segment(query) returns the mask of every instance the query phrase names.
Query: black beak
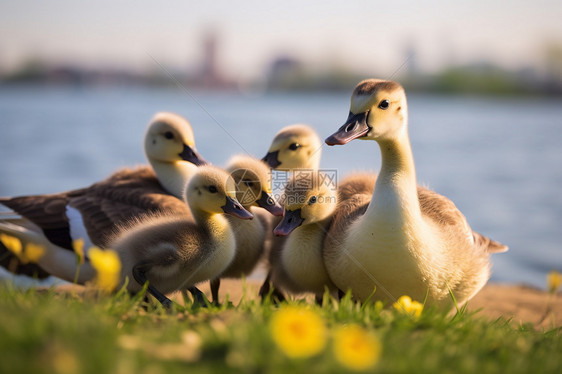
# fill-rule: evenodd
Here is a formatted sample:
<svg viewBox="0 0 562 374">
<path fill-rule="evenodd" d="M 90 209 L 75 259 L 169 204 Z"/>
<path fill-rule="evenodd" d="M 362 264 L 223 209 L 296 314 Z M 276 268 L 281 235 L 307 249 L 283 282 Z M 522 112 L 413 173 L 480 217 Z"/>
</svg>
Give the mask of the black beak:
<svg viewBox="0 0 562 374">
<path fill-rule="evenodd" d="M 274 234 L 277 236 L 286 236 L 290 234 L 293 230 L 302 225 L 304 220 L 301 216 L 301 209 L 297 209 L 292 211 L 286 210 L 285 211 L 283 219 L 279 224 L 274 230 Z"/>
<path fill-rule="evenodd" d="M 262 161 L 266 163 L 270 168 L 274 169 L 281 165 L 281 164 L 278 159 L 279 150 L 274 152 L 271 152 L 267 153 L 265 157 L 262 158 Z"/>
<path fill-rule="evenodd" d="M 347 121 L 333 134 L 325 140 L 326 144 L 331 146 L 334 145 L 342 145 L 347 143 L 357 138 L 365 136 L 371 129 L 367 122 L 369 111 L 357 114 L 350 112 Z"/>
<path fill-rule="evenodd" d="M 196 149 L 184 144 L 184 147 L 182 151 L 179 155 L 182 159 L 198 166 L 210 164 L 196 151 Z"/>
<path fill-rule="evenodd" d="M 275 216 L 283 216 L 283 207 L 276 201 L 272 195 L 264 191 L 262 191 L 261 197 L 258 201 L 257 199 L 257 204 L 261 207 L 265 209 Z"/>
<path fill-rule="evenodd" d="M 224 212 L 235 216 L 242 219 L 253 219 L 254 217 L 250 212 L 245 209 L 238 201 L 226 195 L 226 204 L 221 207 Z"/>
</svg>

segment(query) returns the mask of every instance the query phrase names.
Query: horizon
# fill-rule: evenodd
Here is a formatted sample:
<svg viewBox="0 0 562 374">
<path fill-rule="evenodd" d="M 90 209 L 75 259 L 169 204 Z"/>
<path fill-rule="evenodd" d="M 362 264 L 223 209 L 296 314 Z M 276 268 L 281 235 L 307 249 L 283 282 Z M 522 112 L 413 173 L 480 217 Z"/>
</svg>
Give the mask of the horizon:
<svg viewBox="0 0 562 374">
<path fill-rule="evenodd" d="M 158 70 L 157 62 L 170 69 L 191 72 L 196 71 L 204 60 L 203 41 L 210 32 L 216 35 L 217 69 L 227 77 L 236 81 L 262 80 L 275 59 L 284 56 L 296 59 L 317 70 L 339 69 L 362 74 L 392 74 L 405 63 L 422 73 L 432 73 L 449 66 L 471 65 L 485 62 L 511 70 L 531 69 L 539 74 L 549 68 L 549 55 L 562 48 L 562 3 L 542 0 L 539 5 L 516 0 L 507 8 L 499 4 L 487 4 L 479 0 L 468 5 L 435 0 L 419 3 L 404 1 L 391 4 L 362 1 L 346 5 L 335 2 L 310 2 L 302 4 L 292 0 L 281 4 L 254 4 L 247 0 L 234 7 L 222 0 L 200 7 L 186 3 L 161 5 L 145 1 L 112 3 L 103 0 L 93 5 L 83 2 L 66 3 L 59 0 L 40 4 L 24 1 L 7 0 L 0 3 L 0 72 L 13 71 L 31 59 L 38 59 L 52 65 L 70 64 L 87 68 L 115 68 L 142 73 Z"/>
</svg>

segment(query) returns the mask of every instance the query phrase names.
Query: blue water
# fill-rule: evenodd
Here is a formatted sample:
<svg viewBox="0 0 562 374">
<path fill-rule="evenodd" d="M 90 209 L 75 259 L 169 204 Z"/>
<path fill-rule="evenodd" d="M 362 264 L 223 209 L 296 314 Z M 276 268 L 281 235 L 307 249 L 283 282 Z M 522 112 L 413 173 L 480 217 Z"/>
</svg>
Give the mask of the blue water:
<svg viewBox="0 0 562 374">
<path fill-rule="evenodd" d="M 187 117 L 193 125 L 198 149 L 205 158 L 218 165 L 224 165 L 231 155 L 246 152 L 260 157 L 264 155 L 274 134 L 282 127 L 297 122 L 311 124 L 324 139 L 343 123 L 349 110 L 349 94 L 284 94 L 252 95 L 218 93 L 188 92 L 178 89 L 115 88 L 53 88 L 32 87 L 0 87 L 0 196 L 56 192 L 88 185 L 106 176 L 120 167 L 145 163 L 141 140 L 147 123 L 156 111 L 174 111 Z M 493 281 L 523 283 L 544 287 L 546 273 L 553 269 L 562 270 L 562 104 L 559 99 L 519 98 L 443 97 L 409 94 L 410 132 L 419 182 L 452 199 L 467 218 L 473 229 L 509 245 L 510 252 L 493 256 Z M 323 148 L 322 168 L 337 169 L 340 178 L 353 170 L 378 170 L 380 166 L 379 150 L 375 142 L 355 141 L 345 146 Z"/>
</svg>

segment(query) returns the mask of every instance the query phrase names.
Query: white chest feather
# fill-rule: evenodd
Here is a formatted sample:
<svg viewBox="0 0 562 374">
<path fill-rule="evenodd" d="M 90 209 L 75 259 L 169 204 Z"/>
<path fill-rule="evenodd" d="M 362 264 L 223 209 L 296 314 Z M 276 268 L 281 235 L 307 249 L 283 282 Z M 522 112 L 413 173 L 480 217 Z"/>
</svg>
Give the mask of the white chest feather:
<svg viewBox="0 0 562 374">
<path fill-rule="evenodd" d="M 72 240 L 83 239 L 84 241 L 84 251 L 86 256 L 88 251 L 93 245 L 87 232 L 81 213 L 76 209 L 67 205 L 66 210 L 66 214 L 69 221 L 70 233 Z"/>
</svg>

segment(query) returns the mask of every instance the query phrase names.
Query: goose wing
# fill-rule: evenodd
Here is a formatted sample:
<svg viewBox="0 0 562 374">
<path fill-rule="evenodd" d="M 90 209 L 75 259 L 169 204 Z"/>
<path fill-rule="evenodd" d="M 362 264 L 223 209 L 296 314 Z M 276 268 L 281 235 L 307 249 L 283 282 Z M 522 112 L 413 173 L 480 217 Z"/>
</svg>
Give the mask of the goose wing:
<svg viewBox="0 0 562 374">
<path fill-rule="evenodd" d="M 485 249 L 488 253 L 497 253 L 507 251 L 509 247 L 471 230 L 466 219 L 451 200 L 431 190 L 424 187 L 418 186 L 418 196 L 421 210 L 423 215 L 430 218 L 439 225 L 448 229 L 448 230 L 473 242 L 476 247 Z"/>
<path fill-rule="evenodd" d="M 363 173 L 356 173 L 348 176 L 341 181 L 338 186 L 338 201 L 342 202 L 351 198 L 355 195 L 360 194 L 367 194 L 372 195 L 377 179 L 377 175 L 373 173 L 361 172 Z"/>
<path fill-rule="evenodd" d="M 124 169 L 117 172 L 106 179 L 89 187 L 58 194 L 25 196 L 19 197 L 0 199 L 0 203 L 8 207 L 40 227 L 50 241 L 64 248 L 72 249 L 72 240 L 70 234 L 70 224 L 66 211 L 69 206 L 78 210 L 82 215 L 84 224 L 92 242 L 97 245 L 104 246 L 105 238 L 113 233 L 117 225 L 143 214 L 162 211 L 180 214 L 190 214 L 189 209 L 185 203 L 171 195 L 163 189 L 152 170 L 148 167 L 140 167 L 133 169 Z"/>
<path fill-rule="evenodd" d="M 332 219 L 328 233 L 325 239 L 336 243 L 343 240 L 350 224 L 360 217 L 364 215 L 369 205 L 372 196 L 368 194 L 356 194 L 349 197 L 347 200 L 339 201 L 335 212 Z"/>
<path fill-rule="evenodd" d="M 171 195 L 161 186 L 152 170 L 146 167 L 131 170 L 127 169 L 116 173 L 106 180 L 93 185 L 85 191 L 71 196 L 68 205 L 80 211 L 83 218 L 84 225 L 92 242 L 98 245 L 105 246 L 109 237 L 114 233 L 118 226 L 149 213 L 164 213 L 183 216 L 191 216 L 190 210 L 185 202 Z"/>
</svg>

